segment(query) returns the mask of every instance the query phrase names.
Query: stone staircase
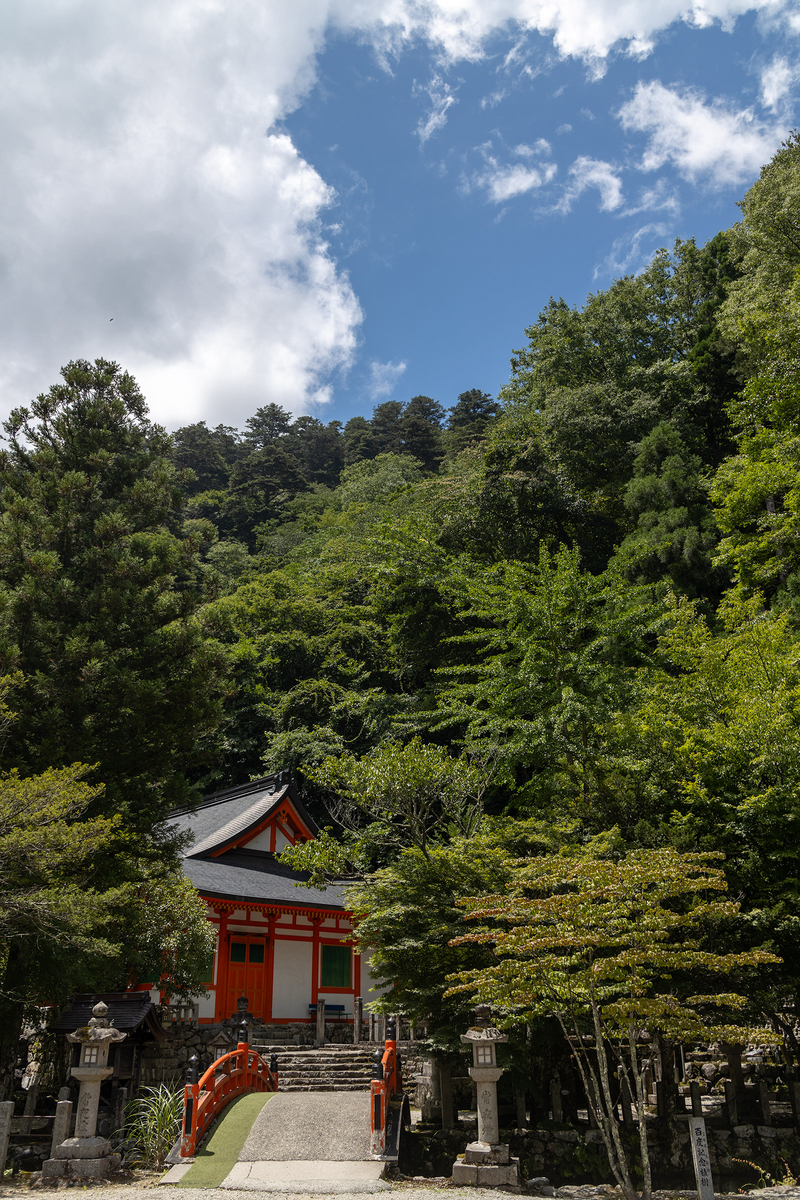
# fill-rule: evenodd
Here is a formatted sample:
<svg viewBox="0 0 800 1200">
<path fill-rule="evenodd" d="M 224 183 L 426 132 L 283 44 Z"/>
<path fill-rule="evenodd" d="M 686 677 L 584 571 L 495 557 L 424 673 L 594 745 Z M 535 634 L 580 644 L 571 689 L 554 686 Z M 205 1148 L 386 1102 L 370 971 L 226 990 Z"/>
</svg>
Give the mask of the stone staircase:
<svg viewBox="0 0 800 1200">
<path fill-rule="evenodd" d="M 278 1056 L 279 1092 L 342 1091 L 369 1091 L 376 1046 L 363 1045 L 353 1046 L 332 1044 L 316 1049 L 306 1049 L 279 1043 L 262 1044 L 255 1040 L 252 1047 L 268 1060 L 274 1052 Z"/>
</svg>

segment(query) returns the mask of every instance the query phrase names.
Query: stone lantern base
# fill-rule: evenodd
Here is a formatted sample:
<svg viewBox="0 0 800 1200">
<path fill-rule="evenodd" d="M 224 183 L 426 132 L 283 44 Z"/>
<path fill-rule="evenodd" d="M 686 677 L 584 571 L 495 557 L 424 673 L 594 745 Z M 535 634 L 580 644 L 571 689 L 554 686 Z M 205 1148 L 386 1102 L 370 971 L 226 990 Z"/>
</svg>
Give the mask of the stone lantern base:
<svg viewBox="0 0 800 1200">
<path fill-rule="evenodd" d="M 112 1152 L 111 1144 L 103 1137 L 74 1138 L 67 1139 L 54 1149 L 54 1157 L 45 1161 L 42 1166 L 42 1178 L 67 1177 L 83 1179 L 105 1178 L 109 1173 L 120 1170 L 121 1155 Z"/>
<path fill-rule="evenodd" d="M 453 1165 L 452 1179 L 454 1184 L 483 1187 L 517 1187 L 520 1183 L 519 1158 L 511 1158 L 508 1144 L 490 1144 L 479 1142 L 468 1143 L 463 1160 L 459 1158 Z"/>
</svg>

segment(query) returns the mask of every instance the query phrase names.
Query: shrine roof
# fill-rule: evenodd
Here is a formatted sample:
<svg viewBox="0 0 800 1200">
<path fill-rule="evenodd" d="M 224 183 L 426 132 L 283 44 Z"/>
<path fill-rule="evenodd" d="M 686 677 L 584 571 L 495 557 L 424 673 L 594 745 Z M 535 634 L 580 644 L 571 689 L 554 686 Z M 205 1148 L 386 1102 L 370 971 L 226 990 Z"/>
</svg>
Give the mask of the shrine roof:
<svg viewBox="0 0 800 1200">
<path fill-rule="evenodd" d="M 185 857 L 198 858 L 221 850 L 259 826 L 287 797 L 297 814 L 313 836 L 318 832 L 316 824 L 297 795 L 287 773 L 281 772 L 242 785 L 206 796 L 195 806 L 177 810 L 170 814 L 167 823 L 172 828 L 190 836 L 189 843 L 183 852 Z"/>
<path fill-rule="evenodd" d="M 168 825 L 188 837 L 183 852 L 182 870 L 205 898 L 243 902 L 271 904 L 300 909 L 311 908 L 342 912 L 345 907 L 342 888 L 335 887 L 325 890 L 294 886 L 305 882 L 309 876 L 292 870 L 269 851 L 249 848 L 240 844 L 250 831 L 257 831 L 286 800 L 313 837 L 319 830 L 299 798 L 287 772 L 280 772 L 206 797 L 196 806 L 174 811 L 168 819 Z"/>
<path fill-rule="evenodd" d="M 184 858 L 183 870 L 200 893 L 206 897 L 248 902 L 273 903 L 286 907 L 309 908 L 342 911 L 346 908 L 343 889 L 336 886 L 323 890 L 317 888 L 296 886 L 307 878 L 302 874 L 292 871 L 265 852 L 242 850 L 233 850 L 211 859 L 191 857 Z"/>
</svg>

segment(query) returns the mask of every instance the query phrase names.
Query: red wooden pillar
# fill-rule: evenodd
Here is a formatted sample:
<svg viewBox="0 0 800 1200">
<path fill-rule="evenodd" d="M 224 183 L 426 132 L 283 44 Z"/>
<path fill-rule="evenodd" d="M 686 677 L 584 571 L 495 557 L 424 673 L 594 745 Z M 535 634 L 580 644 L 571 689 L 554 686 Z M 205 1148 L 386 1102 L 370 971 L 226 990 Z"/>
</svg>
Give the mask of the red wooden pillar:
<svg viewBox="0 0 800 1200">
<path fill-rule="evenodd" d="M 229 915 L 227 910 L 215 909 L 220 917 L 217 956 L 218 954 L 215 1012 L 215 1022 L 221 1022 L 225 1016 L 230 1016 L 225 1011 L 225 1003 L 227 992 L 229 949 L 227 928 Z"/>
<path fill-rule="evenodd" d="M 266 972 L 267 970 L 263 1019 L 265 1023 L 272 1021 L 273 990 L 274 982 L 275 931 L 275 926 L 277 914 L 271 912 L 269 916 Z"/>
</svg>

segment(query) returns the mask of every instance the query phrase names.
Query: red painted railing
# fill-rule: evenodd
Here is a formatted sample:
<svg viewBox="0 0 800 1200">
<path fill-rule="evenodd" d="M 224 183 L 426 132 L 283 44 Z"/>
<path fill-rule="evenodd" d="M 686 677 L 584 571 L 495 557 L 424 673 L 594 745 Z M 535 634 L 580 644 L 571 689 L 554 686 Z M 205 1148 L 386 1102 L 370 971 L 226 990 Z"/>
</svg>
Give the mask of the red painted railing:
<svg viewBox="0 0 800 1200">
<path fill-rule="evenodd" d="M 373 1079 L 371 1083 L 371 1153 L 375 1156 L 383 1156 L 386 1150 L 386 1137 L 390 1100 L 402 1092 L 402 1079 L 398 1054 L 394 1022 L 390 1021 L 387 1027 L 387 1037 L 385 1043 L 385 1050 L 380 1062 L 376 1061 Z"/>
<path fill-rule="evenodd" d="M 239 1042 L 236 1049 L 216 1060 L 198 1081 L 185 1084 L 180 1154 L 181 1158 L 194 1157 L 197 1148 L 214 1120 L 230 1101 L 245 1093 L 278 1091 L 278 1072 L 270 1069 L 268 1062 L 245 1042 Z"/>
</svg>

